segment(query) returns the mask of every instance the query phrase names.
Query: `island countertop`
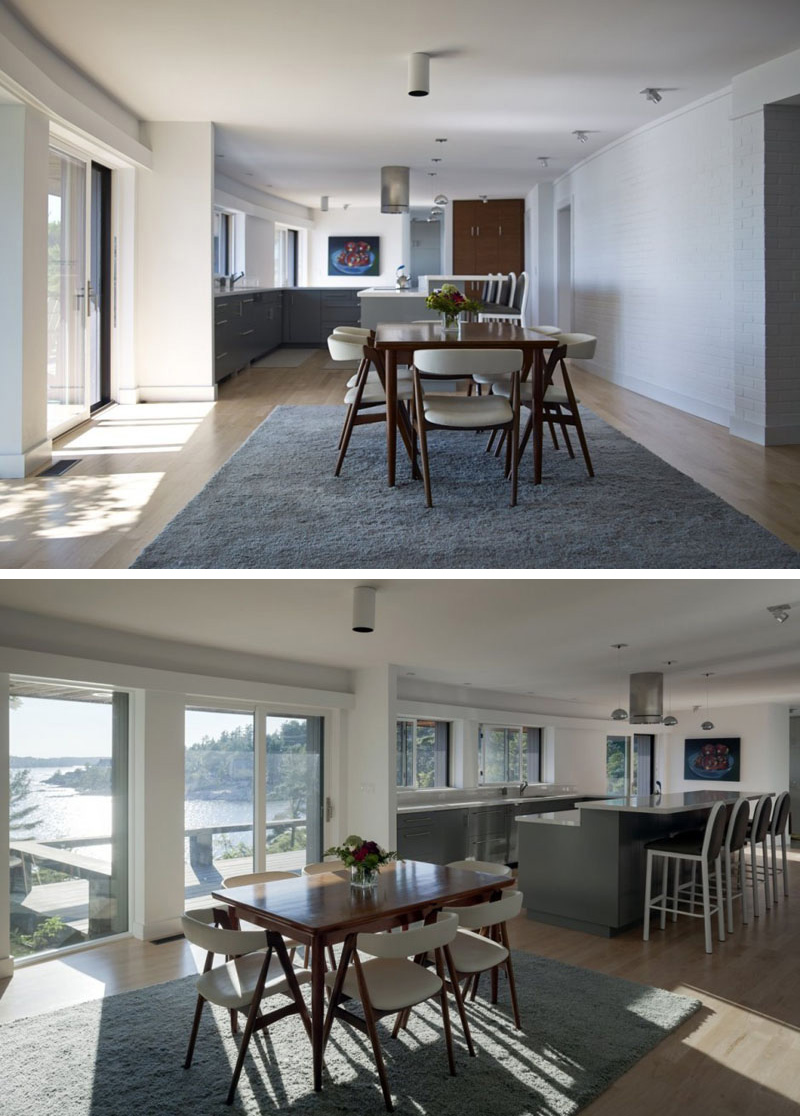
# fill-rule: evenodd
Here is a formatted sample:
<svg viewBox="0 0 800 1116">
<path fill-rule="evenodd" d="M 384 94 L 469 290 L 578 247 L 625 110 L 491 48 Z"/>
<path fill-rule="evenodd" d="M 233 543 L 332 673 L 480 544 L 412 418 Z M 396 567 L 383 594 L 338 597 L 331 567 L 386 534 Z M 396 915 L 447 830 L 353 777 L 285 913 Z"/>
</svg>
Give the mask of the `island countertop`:
<svg viewBox="0 0 800 1116">
<path fill-rule="evenodd" d="M 750 799 L 759 799 L 765 792 L 734 790 L 709 789 L 703 790 L 656 795 L 625 796 L 577 804 L 580 810 L 603 810 L 657 814 L 667 814 L 689 812 L 713 806 L 717 802 L 732 803 L 743 797 Z"/>
</svg>

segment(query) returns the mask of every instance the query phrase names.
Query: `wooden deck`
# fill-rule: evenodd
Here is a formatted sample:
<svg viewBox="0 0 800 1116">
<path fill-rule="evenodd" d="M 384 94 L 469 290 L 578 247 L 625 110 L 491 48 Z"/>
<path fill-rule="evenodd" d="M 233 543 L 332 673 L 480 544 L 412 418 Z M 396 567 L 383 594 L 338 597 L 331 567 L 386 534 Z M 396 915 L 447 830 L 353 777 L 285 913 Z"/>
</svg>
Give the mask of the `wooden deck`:
<svg viewBox="0 0 800 1116">
<path fill-rule="evenodd" d="M 76 878 L 56 883 L 33 883 L 27 895 L 18 897 L 19 907 L 44 917 L 58 917 L 85 936 L 88 932 L 89 916 L 89 880 Z M 187 908 L 204 905 L 213 890 L 219 888 L 224 878 L 252 871 L 252 860 L 246 857 L 217 859 L 205 868 L 194 867 L 187 862 L 185 866 L 185 901 Z M 267 870 L 282 871 L 300 870 L 306 861 L 305 849 L 267 855 Z"/>
</svg>

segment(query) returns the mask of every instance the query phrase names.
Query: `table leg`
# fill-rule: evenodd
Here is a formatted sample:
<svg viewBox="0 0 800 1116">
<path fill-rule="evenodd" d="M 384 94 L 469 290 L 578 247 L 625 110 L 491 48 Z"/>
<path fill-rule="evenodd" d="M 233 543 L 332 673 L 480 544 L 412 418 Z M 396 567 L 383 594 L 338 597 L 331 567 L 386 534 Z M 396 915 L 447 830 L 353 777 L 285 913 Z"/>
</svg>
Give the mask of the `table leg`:
<svg viewBox="0 0 800 1116">
<path fill-rule="evenodd" d="M 324 946 L 320 940 L 315 939 L 311 949 L 311 1030 L 314 1091 L 321 1091 L 322 1085 L 324 1010 L 325 1001 L 324 997 L 325 951 Z"/>
<path fill-rule="evenodd" d="M 386 375 L 386 384 L 385 388 L 386 400 L 386 436 L 387 458 L 387 478 L 389 486 L 395 486 L 396 454 L 397 426 L 397 353 L 392 350 L 387 350 L 385 363 Z"/>
<path fill-rule="evenodd" d="M 533 373 L 533 410 L 532 414 L 533 430 L 534 485 L 540 484 L 542 471 L 543 413 L 543 389 L 544 367 L 543 353 L 541 349 L 537 349 L 534 356 Z"/>
</svg>

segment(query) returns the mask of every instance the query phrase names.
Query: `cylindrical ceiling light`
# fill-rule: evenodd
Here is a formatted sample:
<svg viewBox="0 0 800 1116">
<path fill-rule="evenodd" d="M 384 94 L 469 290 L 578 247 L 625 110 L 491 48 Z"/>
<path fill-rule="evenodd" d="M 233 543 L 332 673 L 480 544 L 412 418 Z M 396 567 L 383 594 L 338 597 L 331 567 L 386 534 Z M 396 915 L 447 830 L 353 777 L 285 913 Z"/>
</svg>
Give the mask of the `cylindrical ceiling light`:
<svg viewBox="0 0 800 1116">
<path fill-rule="evenodd" d="M 320 208 L 322 212 L 328 212 L 329 208 L 329 196 L 321 196 L 320 203 Z"/>
<path fill-rule="evenodd" d="M 408 83 L 408 95 L 417 97 L 429 95 L 429 74 L 430 56 L 425 53 L 412 53 L 409 58 Z"/>
<path fill-rule="evenodd" d="M 405 166 L 383 166 L 381 170 L 381 213 L 403 213 L 409 210 L 409 168 Z"/>
<path fill-rule="evenodd" d="M 375 605 L 376 591 L 374 587 L 368 586 L 356 586 L 353 591 L 353 604 L 352 631 L 360 633 L 370 633 L 374 631 L 375 621 Z"/>
</svg>

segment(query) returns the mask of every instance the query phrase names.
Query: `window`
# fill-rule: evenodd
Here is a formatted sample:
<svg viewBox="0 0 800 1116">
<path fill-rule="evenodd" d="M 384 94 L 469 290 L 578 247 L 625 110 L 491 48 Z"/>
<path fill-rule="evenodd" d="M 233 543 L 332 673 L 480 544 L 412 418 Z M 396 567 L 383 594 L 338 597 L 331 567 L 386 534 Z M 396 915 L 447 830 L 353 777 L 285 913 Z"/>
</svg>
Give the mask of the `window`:
<svg viewBox="0 0 800 1116">
<path fill-rule="evenodd" d="M 298 230 L 285 227 L 276 226 L 275 231 L 274 251 L 275 263 L 275 285 L 293 287 L 298 285 L 298 269 L 299 243 Z"/>
<path fill-rule="evenodd" d="M 635 734 L 633 738 L 626 736 L 608 736 L 606 743 L 606 771 L 607 793 L 617 795 L 651 795 L 654 789 L 654 736 L 650 734 Z"/>
<path fill-rule="evenodd" d="M 444 787 L 449 785 L 449 749 L 450 727 L 449 722 L 419 719 L 400 719 L 397 723 L 397 786 L 418 789 L 432 787 Z"/>
<path fill-rule="evenodd" d="M 215 210 L 213 216 L 214 275 L 229 275 L 234 273 L 234 261 L 233 257 L 234 247 L 233 222 L 233 214 L 219 210 Z"/>
<path fill-rule="evenodd" d="M 542 782 L 541 732 L 539 728 L 519 726 L 511 727 L 482 725 L 480 730 L 479 753 L 479 783 L 484 784 L 519 782 Z"/>
<path fill-rule="evenodd" d="M 128 695 L 122 692 L 15 677 L 11 684 L 10 743 L 10 847 L 11 953 L 17 958 L 69 947 L 128 931 Z"/>
</svg>

